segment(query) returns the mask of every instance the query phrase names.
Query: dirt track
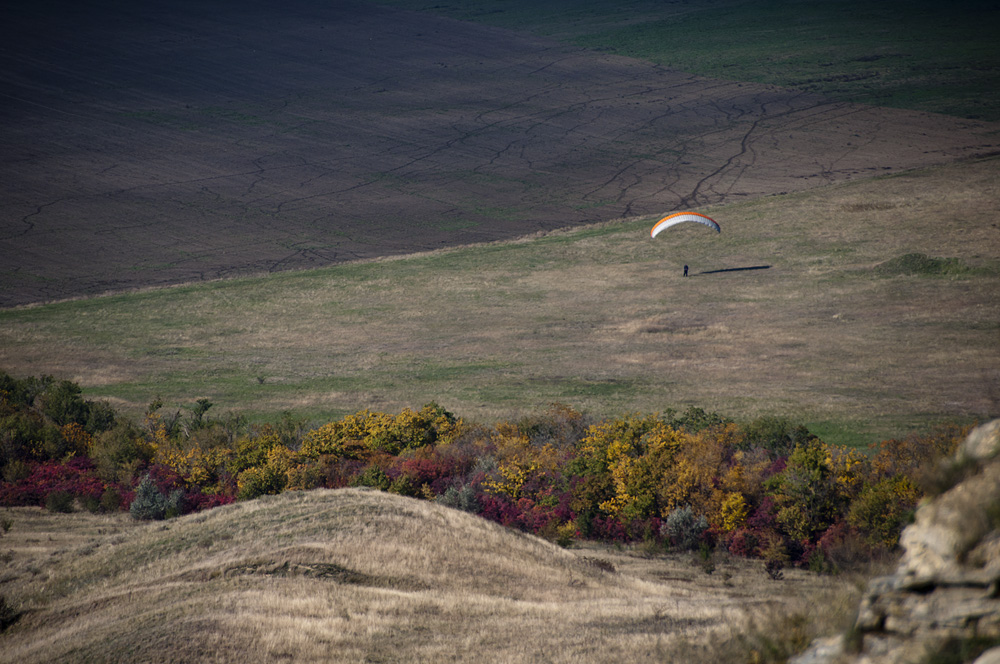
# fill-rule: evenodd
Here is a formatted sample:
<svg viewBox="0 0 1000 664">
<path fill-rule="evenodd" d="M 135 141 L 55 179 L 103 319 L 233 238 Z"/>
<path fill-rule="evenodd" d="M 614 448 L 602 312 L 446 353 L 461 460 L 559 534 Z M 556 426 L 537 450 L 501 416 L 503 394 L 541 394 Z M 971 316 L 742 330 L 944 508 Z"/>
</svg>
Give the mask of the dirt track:
<svg viewBox="0 0 1000 664">
<path fill-rule="evenodd" d="M 998 126 L 938 116 L 846 105 L 765 86 L 714 81 L 481 26 L 350 2 L 321 7 L 294 0 L 275 12 L 270 4 L 251 0 L 234 8 L 217 0 L 90 5 L 57 1 L 1 10 L 0 35 L 0 307 L 144 286 L 325 265 L 339 261 L 518 236 L 546 229 L 748 198 L 958 159 L 1000 148 Z"/>
</svg>

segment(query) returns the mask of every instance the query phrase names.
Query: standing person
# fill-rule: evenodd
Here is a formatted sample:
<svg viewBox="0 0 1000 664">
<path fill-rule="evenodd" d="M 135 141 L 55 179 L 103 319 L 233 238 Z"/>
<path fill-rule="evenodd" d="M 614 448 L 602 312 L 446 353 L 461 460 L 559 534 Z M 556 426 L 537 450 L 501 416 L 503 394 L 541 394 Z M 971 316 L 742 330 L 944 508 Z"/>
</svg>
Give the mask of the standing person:
<svg viewBox="0 0 1000 664">
<path fill-rule="evenodd" d="M 683 273 L 684 277 L 687 277 L 689 268 L 688 265 L 684 265 Z"/>
</svg>

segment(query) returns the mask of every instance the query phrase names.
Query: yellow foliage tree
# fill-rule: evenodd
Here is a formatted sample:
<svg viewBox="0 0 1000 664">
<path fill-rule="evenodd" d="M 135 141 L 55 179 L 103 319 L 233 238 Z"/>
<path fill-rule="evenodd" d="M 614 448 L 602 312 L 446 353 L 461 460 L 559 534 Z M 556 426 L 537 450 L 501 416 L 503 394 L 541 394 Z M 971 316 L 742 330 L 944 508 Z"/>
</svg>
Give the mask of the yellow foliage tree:
<svg viewBox="0 0 1000 664">
<path fill-rule="evenodd" d="M 83 426 L 75 422 L 71 422 L 60 427 L 60 433 L 63 439 L 66 443 L 70 454 L 79 455 L 88 455 L 93 444 L 93 437 L 85 430 Z"/>
<path fill-rule="evenodd" d="M 632 415 L 600 423 L 590 428 L 580 447 L 580 452 L 585 462 L 598 472 L 603 468 L 610 474 L 614 490 L 612 496 L 599 504 L 600 509 L 611 515 L 632 519 L 652 516 L 657 513 L 664 484 L 663 476 L 667 468 L 671 467 L 678 452 L 689 439 L 689 435 L 676 431 L 655 415 L 645 416 Z"/>
<path fill-rule="evenodd" d="M 743 495 L 736 492 L 731 492 L 723 498 L 720 508 L 720 520 L 719 524 L 724 531 L 731 532 L 743 526 L 746 522 L 748 514 L 748 505 Z"/>
<path fill-rule="evenodd" d="M 497 462 L 497 471 L 495 476 L 483 483 L 488 491 L 497 495 L 505 495 L 515 500 L 521 497 L 521 490 L 526 480 L 535 473 L 555 474 L 559 468 L 560 454 L 551 444 L 533 445 L 529 437 L 514 424 L 509 422 L 501 422 L 495 426 L 490 436 L 490 444 Z"/>
<path fill-rule="evenodd" d="M 307 434 L 303 440 L 300 450 L 305 457 L 316 458 L 322 455 L 331 455 L 343 457 L 362 457 L 369 453 L 378 452 L 397 454 L 406 449 L 415 449 L 432 443 L 445 444 L 452 442 L 463 430 L 463 422 L 435 404 L 428 404 L 418 411 L 407 408 L 395 415 L 365 409 L 346 416 L 338 421 L 329 423 Z"/>
<path fill-rule="evenodd" d="M 278 445 L 271 448 L 267 453 L 266 463 L 262 466 L 257 466 L 249 468 L 240 473 L 237 479 L 238 497 L 242 499 L 248 499 L 267 494 L 276 494 L 285 489 L 289 481 L 289 471 L 296 467 L 296 454 L 282 445 Z"/>
</svg>

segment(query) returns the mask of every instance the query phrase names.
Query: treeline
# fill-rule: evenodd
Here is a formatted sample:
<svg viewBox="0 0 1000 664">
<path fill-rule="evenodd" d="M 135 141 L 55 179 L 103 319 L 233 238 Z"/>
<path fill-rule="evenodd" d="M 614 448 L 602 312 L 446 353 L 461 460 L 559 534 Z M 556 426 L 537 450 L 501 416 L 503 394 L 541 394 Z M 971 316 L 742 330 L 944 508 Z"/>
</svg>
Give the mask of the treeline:
<svg viewBox="0 0 1000 664">
<path fill-rule="evenodd" d="M 772 571 L 789 562 L 828 572 L 853 557 L 895 547 L 919 500 L 934 484 L 927 470 L 952 453 L 966 431 L 957 427 L 875 444 L 867 451 L 828 445 L 801 426 L 773 417 L 741 424 L 701 409 L 630 415 L 598 421 L 559 403 L 538 415 L 488 426 L 462 420 L 435 403 L 393 414 L 364 410 L 313 429 L 286 414 L 278 424 L 255 425 L 238 416 L 211 418 L 211 402 L 201 398 L 186 412 L 163 413 L 162 403 L 152 402 L 140 423 L 121 417 L 109 405 L 85 400 L 78 385 L 49 377 L 18 379 L 0 371 L 0 504 L 7 506 L 41 505 L 52 510 L 130 511 L 135 518 L 158 519 L 284 491 L 363 486 L 442 503 L 565 544 L 579 538 L 619 542 L 644 542 L 654 548 L 710 550 L 722 548 L 735 555 L 764 558 Z"/>
</svg>

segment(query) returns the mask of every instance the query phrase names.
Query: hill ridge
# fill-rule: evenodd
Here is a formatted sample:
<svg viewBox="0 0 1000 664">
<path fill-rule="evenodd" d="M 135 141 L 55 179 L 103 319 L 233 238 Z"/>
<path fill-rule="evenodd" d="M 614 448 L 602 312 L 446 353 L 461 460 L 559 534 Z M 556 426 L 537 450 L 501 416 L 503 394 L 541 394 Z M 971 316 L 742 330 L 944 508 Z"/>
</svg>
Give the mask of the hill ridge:
<svg viewBox="0 0 1000 664">
<path fill-rule="evenodd" d="M 633 649 L 636 661 L 652 661 L 662 649 L 708 633 L 727 635 L 751 613 L 772 605 L 797 606 L 795 596 L 804 585 L 828 593 L 836 583 L 791 570 L 792 583 L 763 598 L 748 588 L 767 579 L 752 561 L 730 560 L 711 578 L 682 557 L 653 559 L 599 546 L 572 551 L 441 505 L 374 491 L 345 489 L 285 493 L 147 525 L 118 522 L 119 532 L 98 535 L 41 563 L 37 557 L 14 560 L 15 585 L 24 592 L 25 615 L 0 635 L 4 655 L 20 662 L 147 660 L 151 661 L 278 661 L 351 661 L 394 659 L 398 661 L 536 661 L 540 655 L 555 661 L 603 661 L 622 648 Z M 6 545 L 27 546 L 29 521 L 53 516 L 26 508 L 7 511 L 15 521 L 8 535 L 26 538 Z M 31 566 L 42 566 L 42 584 L 32 580 Z M 106 530 L 114 519 L 91 517 Z M 86 521 L 85 514 L 63 516 Z"/>
</svg>

